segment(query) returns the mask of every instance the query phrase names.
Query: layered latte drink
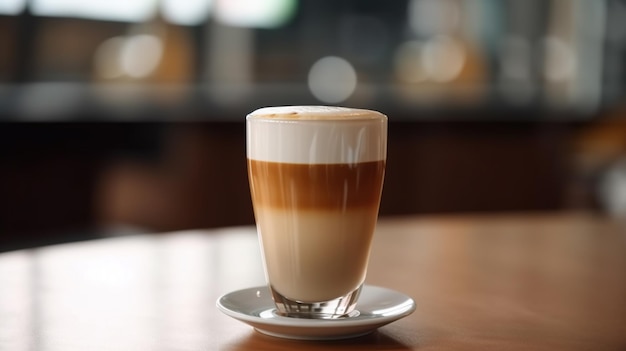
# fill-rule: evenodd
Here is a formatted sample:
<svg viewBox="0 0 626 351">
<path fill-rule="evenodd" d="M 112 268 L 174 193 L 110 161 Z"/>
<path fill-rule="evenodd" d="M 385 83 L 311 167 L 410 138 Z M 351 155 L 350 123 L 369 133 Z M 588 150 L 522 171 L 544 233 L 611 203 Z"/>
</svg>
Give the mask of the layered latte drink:
<svg viewBox="0 0 626 351">
<path fill-rule="evenodd" d="M 354 309 L 359 292 L 365 278 L 371 243 L 377 220 L 386 160 L 387 117 L 378 112 L 368 110 L 323 106 L 285 106 L 259 109 L 247 116 L 247 150 L 249 179 L 257 227 L 260 236 L 267 279 L 279 312 L 283 315 L 312 318 L 334 318 L 348 314 Z"/>
</svg>

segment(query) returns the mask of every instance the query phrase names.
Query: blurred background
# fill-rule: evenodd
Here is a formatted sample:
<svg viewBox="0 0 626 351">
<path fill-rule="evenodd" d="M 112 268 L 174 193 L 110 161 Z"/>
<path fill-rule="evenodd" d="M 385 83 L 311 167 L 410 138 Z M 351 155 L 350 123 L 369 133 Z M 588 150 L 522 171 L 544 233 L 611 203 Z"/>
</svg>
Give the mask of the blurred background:
<svg viewBox="0 0 626 351">
<path fill-rule="evenodd" d="M 519 212 L 581 210 L 619 216 L 626 212 L 626 116 L 623 96 L 626 92 L 626 1 L 620 0 L 161 0 L 1 0 L 0 9 L 0 250 L 138 231 L 157 231 L 253 224 L 245 161 L 245 114 L 257 108 L 270 105 L 327 104 L 376 109 L 389 115 L 389 159 L 380 215 Z"/>
</svg>

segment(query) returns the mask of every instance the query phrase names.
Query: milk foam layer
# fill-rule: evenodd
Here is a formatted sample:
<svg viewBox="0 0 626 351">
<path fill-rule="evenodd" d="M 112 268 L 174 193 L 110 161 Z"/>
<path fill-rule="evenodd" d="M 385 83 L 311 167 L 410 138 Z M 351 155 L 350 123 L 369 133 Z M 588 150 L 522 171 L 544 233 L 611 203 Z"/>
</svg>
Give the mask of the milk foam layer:
<svg viewBox="0 0 626 351">
<path fill-rule="evenodd" d="M 370 110 L 329 106 L 282 106 L 262 108 L 247 115 L 247 155 L 249 159 L 273 162 L 320 164 L 354 163 L 384 160 L 386 156 L 387 117 L 379 112 Z"/>
<path fill-rule="evenodd" d="M 385 116 L 377 111 L 362 109 L 333 106 L 276 106 L 261 108 L 249 114 L 249 118 L 297 120 L 312 120 L 335 119 L 377 119 Z"/>
</svg>

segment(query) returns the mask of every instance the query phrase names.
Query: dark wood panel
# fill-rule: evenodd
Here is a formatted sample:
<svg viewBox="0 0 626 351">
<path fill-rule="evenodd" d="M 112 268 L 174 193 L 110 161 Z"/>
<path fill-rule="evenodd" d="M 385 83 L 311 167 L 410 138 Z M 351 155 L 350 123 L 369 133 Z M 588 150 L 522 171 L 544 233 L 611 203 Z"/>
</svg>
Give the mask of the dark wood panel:
<svg viewBox="0 0 626 351">
<path fill-rule="evenodd" d="M 0 246 L 17 241 L 39 239 L 34 236 L 86 228 L 96 228 L 102 224 L 121 223 L 157 231 L 204 227 L 216 227 L 253 223 L 245 160 L 245 127 L 243 123 L 116 123 L 6 124 L 2 125 L 0 176 Z M 388 163 L 381 207 L 381 216 L 414 213 L 438 213 L 486 211 L 553 210 L 564 208 L 567 188 L 570 128 L 565 124 L 536 123 L 454 122 L 394 122 L 390 122 Z"/>
</svg>

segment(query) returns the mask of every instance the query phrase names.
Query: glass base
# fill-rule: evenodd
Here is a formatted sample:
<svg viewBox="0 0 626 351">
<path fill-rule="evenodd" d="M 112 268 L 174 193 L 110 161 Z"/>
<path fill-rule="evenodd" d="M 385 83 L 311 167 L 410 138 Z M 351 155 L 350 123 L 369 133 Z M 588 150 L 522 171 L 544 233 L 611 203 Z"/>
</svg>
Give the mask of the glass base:
<svg viewBox="0 0 626 351">
<path fill-rule="evenodd" d="M 353 291 L 339 298 L 328 301 L 318 302 L 303 302 L 286 298 L 274 290 L 270 284 L 270 290 L 278 311 L 277 314 L 283 316 L 296 318 L 319 319 L 334 319 L 348 317 L 355 309 L 362 285 Z"/>
</svg>

